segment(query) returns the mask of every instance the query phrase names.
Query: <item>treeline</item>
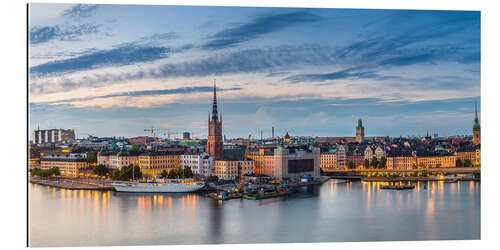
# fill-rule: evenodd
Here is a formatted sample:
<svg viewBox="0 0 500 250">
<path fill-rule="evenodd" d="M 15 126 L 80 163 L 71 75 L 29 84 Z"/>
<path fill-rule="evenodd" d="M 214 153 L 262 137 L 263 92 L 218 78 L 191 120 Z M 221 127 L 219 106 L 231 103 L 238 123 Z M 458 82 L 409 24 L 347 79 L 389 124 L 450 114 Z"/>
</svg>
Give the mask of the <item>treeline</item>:
<svg viewBox="0 0 500 250">
<path fill-rule="evenodd" d="M 179 168 L 170 170 L 169 171 L 165 170 L 162 171 L 160 175 L 161 175 L 162 178 L 172 179 L 187 178 L 191 178 L 193 177 L 193 173 L 190 167 L 185 167 L 183 170 L 180 166 Z"/>
<path fill-rule="evenodd" d="M 47 177 L 56 176 L 60 176 L 60 171 L 58 167 L 53 167 L 51 168 L 46 170 L 35 168 L 30 171 L 31 176 Z"/>
</svg>

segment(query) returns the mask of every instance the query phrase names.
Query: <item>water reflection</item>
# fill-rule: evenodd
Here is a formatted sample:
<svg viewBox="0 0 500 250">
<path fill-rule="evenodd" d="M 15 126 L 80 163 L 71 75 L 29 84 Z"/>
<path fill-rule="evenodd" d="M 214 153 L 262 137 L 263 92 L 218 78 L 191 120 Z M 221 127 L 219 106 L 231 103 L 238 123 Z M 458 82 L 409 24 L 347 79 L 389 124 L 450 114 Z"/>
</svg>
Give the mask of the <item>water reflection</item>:
<svg viewBox="0 0 500 250">
<path fill-rule="evenodd" d="M 307 242 L 392 240 L 478 239 L 480 229 L 480 182 L 412 182 L 416 189 L 399 191 L 381 189 L 382 182 L 354 182 L 338 183 L 332 180 L 320 186 L 301 187 L 292 196 L 256 201 L 242 200 L 217 201 L 198 194 L 141 194 L 61 189 L 38 185 L 30 185 L 30 241 L 33 246 L 65 246 L 166 244 Z M 52 225 L 48 231 L 46 225 Z"/>
</svg>

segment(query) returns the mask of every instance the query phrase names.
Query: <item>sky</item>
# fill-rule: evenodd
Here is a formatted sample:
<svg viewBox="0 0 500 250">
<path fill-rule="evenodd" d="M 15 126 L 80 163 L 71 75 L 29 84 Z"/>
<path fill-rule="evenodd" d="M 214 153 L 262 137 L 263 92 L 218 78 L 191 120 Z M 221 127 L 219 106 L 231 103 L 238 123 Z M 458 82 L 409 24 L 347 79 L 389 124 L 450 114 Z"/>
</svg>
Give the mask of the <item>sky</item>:
<svg viewBox="0 0 500 250">
<path fill-rule="evenodd" d="M 384 10 L 174 6 L 43 4 L 38 3 L 29 5 L 29 129 L 73 128 L 78 136 L 142 136 L 150 134 L 143 129 L 153 127 L 168 129 L 174 138 L 186 130 L 199 138 L 206 138 L 214 81 L 217 85 L 218 109 L 223 117 L 223 133 L 229 138 L 253 136 L 259 138 L 261 129 L 265 137 L 270 137 L 273 125 L 277 136 L 282 136 L 288 131 L 290 135 L 331 136 L 354 136 L 358 118 L 362 119 L 366 136 L 415 136 L 436 133 L 443 136 L 472 134 L 475 101 L 480 111 L 480 11 Z"/>
</svg>

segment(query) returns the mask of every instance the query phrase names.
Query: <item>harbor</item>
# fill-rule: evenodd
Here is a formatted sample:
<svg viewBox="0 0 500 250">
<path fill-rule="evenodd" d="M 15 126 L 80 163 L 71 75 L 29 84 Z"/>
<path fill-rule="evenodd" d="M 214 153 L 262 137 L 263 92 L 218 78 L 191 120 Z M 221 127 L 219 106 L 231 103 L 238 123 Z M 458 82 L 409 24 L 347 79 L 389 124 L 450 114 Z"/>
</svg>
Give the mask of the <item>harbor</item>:
<svg viewBox="0 0 500 250">
<path fill-rule="evenodd" d="M 31 213 L 38 219 L 30 220 L 31 242 L 33 246 L 79 246 L 145 244 L 229 244 L 234 243 L 333 242 L 396 240 L 431 240 L 480 239 L 480 182 L 460 181 L 453 183 L 429 182 L 426 189 L 423 182 L 417 182 L 414 189 L 401 191 L 380 189 L 382 183 L 330 179 L 321 185 L 299 186 L 291 195 L 259 200 L 249 200 L 241 198 L 221 201 L 205 197 L 206 193 L 138 194 L 91 190 L 71 190 L 29 183 Z M 412 227 L 405 223 L 390 223 L 395 220 L 406 220 Z M 46 226 L 54 221 L 51 232 L 46 231 Z M 441 202 L 443 196 L 451 202 Z M 421 230 L 432 226 L 434 230 Z M 373 232 L 372 227 L 380 228 Z M 80 240 L 86 235 L 85 241 Z"/>
</svg>

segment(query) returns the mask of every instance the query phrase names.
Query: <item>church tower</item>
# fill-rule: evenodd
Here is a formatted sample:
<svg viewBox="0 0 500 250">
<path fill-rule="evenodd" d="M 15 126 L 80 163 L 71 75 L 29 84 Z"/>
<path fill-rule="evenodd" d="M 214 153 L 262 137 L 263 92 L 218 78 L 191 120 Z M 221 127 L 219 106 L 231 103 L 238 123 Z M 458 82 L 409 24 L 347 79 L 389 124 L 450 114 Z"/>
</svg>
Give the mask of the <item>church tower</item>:
<svg viewBox="0 0 500 250">
<path fill-rule="evenodd" d="M 219 118 L 217 107 L 216 88 L 215 80 L 214 83 L 214 89 L 213 98 L 212 111 L 211 118 L 209 113 L 208 122 L 208 138 L 206 148 L 206 152 L 212 156 L 213 158 L 218 160 L 223 158 L 223 148 L 222 125 L 222 114 Z"/>
<path fill-rule="evenodd" d="M 481 136 L 480 127 L 477 110 L 477 103 L 475 103 L 475 117 L 473 127 L 473 143 L 476 145 L 481 143 Z"/>
<path fill-rule="evenodd" d="M 364 141 L 364 128 L 362 124 L 362 120 L 360 118 L 358 121 L 358 126 L 356 128 L 356 142 L 360 143 L 361 145 Z"/>
</svg>

